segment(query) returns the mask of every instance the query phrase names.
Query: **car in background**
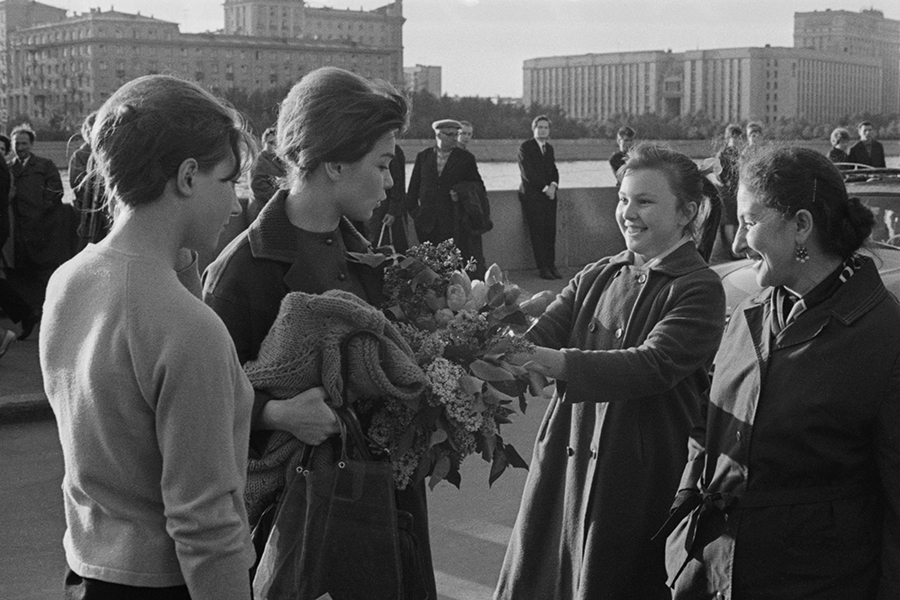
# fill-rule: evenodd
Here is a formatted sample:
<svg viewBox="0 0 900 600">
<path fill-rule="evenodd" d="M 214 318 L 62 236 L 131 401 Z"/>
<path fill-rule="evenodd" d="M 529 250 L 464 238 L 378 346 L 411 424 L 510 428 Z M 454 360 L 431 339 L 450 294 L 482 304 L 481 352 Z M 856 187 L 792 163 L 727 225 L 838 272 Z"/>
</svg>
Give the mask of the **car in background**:
<svg viewBox="0 0 900 600">
<path fill-rule="evenodd" d="M 900 230 L 900 168 L 873 168 L 862 165 L 852 165 L 852 168 L 842 168 L 849 196 L 858 198 L 873 211 L 877 220 L 873 230 L 870 244 L 863 249 L 864 253 L 874 257 L 883 281 L 888 290 L 900 299 Z M 754 261 L 749 258 L 714 265 L 710 267 L 721 277 L 726 296 L 726 318 L 730 318 L 733 311 L 742 301 L 760 290 L 752 265 Z M 848 166 L 839 163 L 839 168 Z"/>
</svg>

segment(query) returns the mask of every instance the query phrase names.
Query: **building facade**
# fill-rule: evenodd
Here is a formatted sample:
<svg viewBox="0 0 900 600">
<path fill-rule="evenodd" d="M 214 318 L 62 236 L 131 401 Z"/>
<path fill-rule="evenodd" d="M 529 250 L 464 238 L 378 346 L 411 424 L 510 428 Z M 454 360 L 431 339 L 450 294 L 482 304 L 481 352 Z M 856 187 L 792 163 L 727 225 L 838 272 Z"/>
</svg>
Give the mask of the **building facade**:
<svg viewBox="0 0 900 600">
<path fill-rule="evenodd" d="M 404 67 L 404 86 L 407 91 L 411 93 L 419 91 L 426 91 L 437 97 L 441 97 L 442 93 L 442 68 L 439 66 L 416 65 L 412 67 Z"/>
<path fill-rule="evenodd" d="M 35 123 L 76 128 L 85 115 L 97 108 L 122 84 L 141 75 L 164 73 L 190 79 L 217 93 L 232 89 L 250 91 L 285 87 L 295 82 L 306 73 L 321 66 L 338 66 L 371 78 L 381 78 L 402 86 L 402 26 L 401 3 L 397 2 L 368 13 L 326 9 L 310 9 L 311 13 L 323 11 L 349 16 L 346 23 L 376 25 L 389 32 L 390 42 L 382 42 L 382 35 L 372 42 L 364 29 L 356 29 L 355 37 L 320 36 L 298 33 L 294 36 L 263 36 L 246 33 L 181 33 L 178 24 L 140 15 L 96 9 L 60 20 L 15 30 L 7 40 L 9 75 L 5 95 L 10 117 L 26 116 Z M 252 6 L 274 3 L 251 0 L 242 4 Z M 229 1 L 225 9 L 235 8 Z"/>
<path fill-rule="evenodd" d="M 794 46 L 798 48 L 812 48 L 834 54 L 873 57 L 881 61 L 883 69 L 883 113 L 900 113 L 900 21 L 885 18 L 881 11 L 870 9 L 857 13 L 840 10 L 831 10 L 795 13 Z"/>
<path fill-rule="evenodd" d="M 889 88 L 893 75 L 887 72 L 889 63 L 900 72 L 900 58 L 886 60 L 883 55 L 890 44 L 884 41 L 879 54 L 872 52 L 838 52 L 820 42 L 799 47 L 754 47 L 688 51 L 680 53 L 656 51 L 598 54 L 530 59 L 523 64 L 523 103 L 560 107 L 572 118 L 602 121 L 616 114 L 655 114 L 665 117 L 683 116 L 702 113 L 720 122 L 755 120 L 766 123 L 789 119 L 802 119 L 812 122 L 833 122 L 858 112 L 891 113 Z M 797 31 L 807 27 L 804 15 L 817 13 L 798 13 L 795 17 Z M 891 32 L 895 21 L 884 20 Z M 900 51 L 899 38 L 892 47 Z M 894 39 L 885 33 L 884 40 Z"/>
</svg>

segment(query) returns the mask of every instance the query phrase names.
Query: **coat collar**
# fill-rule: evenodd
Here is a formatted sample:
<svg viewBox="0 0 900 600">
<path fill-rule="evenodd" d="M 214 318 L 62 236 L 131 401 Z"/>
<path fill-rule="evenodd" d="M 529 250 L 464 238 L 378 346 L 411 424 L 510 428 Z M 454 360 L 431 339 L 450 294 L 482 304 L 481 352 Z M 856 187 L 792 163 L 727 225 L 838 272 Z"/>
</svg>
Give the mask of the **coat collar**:
<svg viewBox="0 0 900 600">
<path fill-rule="evenodd" d="M 285 205 L 289 190 L 282 189 L 267 203 L 256 220 L 249 226 L 248 235 L 251 252 L 254 258 L 264 258 L 292 264 L 297 258 L 297 229 L 287 218 Z M 371 245 L 352 225 L 346 217 L 342 217 L 339 228 L 345 247 L 349 252 L 366 252 Z"/>
<path fill-rule="evenodd" d="M 846 326 L 850 326 L 873 308 L 888 295 L 872 258 L 862 256 L 863 266 L 828 299 L 810 309 L 782 330 L 776 337 L 776 347 L 784 347 L 802 343 L 818 335 L 832 318 Z M 773 288 L 766 288 L 750 299 L 744 310 L 745 317 L 750 327 L 768 327 L 768 314 Z M 762 328 L 758 333 L 763 334 Z"/>
<path fill-rule="evenodd" d="M 650 266 L 649 270 L 659 272 L 670 277 L 679 277 L 707 267 L 707 263 L 703 260 L 693 242 L 687 242 L 677 248 L 657 263 Z M 625 250 L 610 258 L 609 265 L 622 264 L 634 264 L 633 253 L 629 250 Z"/>
</svg>

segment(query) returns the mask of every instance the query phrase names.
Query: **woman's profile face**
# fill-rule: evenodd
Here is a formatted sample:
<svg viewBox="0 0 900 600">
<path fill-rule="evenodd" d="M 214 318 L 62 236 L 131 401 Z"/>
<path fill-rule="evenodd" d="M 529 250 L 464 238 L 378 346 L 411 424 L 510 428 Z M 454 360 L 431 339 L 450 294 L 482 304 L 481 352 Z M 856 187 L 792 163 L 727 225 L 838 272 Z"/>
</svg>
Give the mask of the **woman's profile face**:
<svg viewBox="0 0 900 600">
<path fill-rule="evenodd" d="M 395 142 L 395 132 L 388 132 L 381 137 L 363 158 L 353 163 L 338 163 L 341 169 L 338 187 L 339 209 L 342 214 L 352 220 L 367 221 L 372 215 L 374 210 L 386 197 L 386 190 L 394 185 L 389 168 L 390 163 L 394 156 Z"/>
<path fill-rule="evenodd" d="M 616 219 L 628 249 L 648 261 L 675 245 L 683 237 L 686 228 L 697 209 L 695 203 L 688 204 L 687 211 L 680 209 L 676 198 L 664 173 L 653 169 L 628 170 L 623 178 L 619 191 L 619 200 L 616 211 Z"/>
<path fill-rule="evenodd" d="M 739 227 L 735 236 L 733 250 L 735 254 L 747 256 L 755 261 L 753 267 L 757 282 L 761 287 L 783 286 L 796 290 L 796 285 L 799 280 L 798 263 L 795 259 L 796 245 L 794 219 L 786 218 L 775 209 L 765 206 L 756 195 L 741 185 L 738 190 L 737 197 Z"/>
</svg>

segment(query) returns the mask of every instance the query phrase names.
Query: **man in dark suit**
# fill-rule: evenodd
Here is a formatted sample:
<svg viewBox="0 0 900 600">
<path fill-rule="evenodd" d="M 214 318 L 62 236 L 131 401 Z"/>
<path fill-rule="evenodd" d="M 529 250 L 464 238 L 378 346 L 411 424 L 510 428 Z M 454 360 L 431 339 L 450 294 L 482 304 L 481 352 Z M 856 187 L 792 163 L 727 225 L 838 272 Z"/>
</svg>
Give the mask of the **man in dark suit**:
<svg viewBox="0 0 900 600">
<path fill-rule="evenodd" d="M 553 147 L 549 144 L 550 122 L 546 116 L 540 115 L 532 121 L 533 138 L 522 143 L 519 149 L 518 161 L 521 177 L 521 183 L 518 194 L 522 207 L 523 216 L 530 235 L 533 250 L 540 277 L 544 279 L 561 279 L 555 265 L 555 249 L 557 201 L 556 196 L 559 183 L 559 174 L 556 166 Z"/>
<path fill-rule="evenodd" d="M 16 192 L 10 198 L 14 244 L 14 267 L 7 272 L 10 283 L 19 291 L 35 312 L 39 311 L 44 299 L 45 290 L 51 274 L 59 264 L 68 258 L 69 239 L 61 234 L 64 226 L 63 187 L 58 169 L 50 159 L 37 156 L 31 150 L 36 134 L 27 126 L 18 126 L 13 130 L 12 135 L 16 157 L 10 168 Z"/>
<path fill-rule="evenodd" d="M 849 154 L 849 162 L 868 165 L 872 167 L 878 167 L 883 168 L 886 166 L 883 146 L 878 141 L 874 139 L 874 128 L 870 121 L 862 121 L 858 127 L 859 141 L 851 147 Z"/>
<path fill-rule="evenodd" d="M 428 241 L 435 244 L 454 237 L 465 259 L 472 257 L 466 245 L 466 236 L 461 236 L 460 229 L 463 217 L 456 193 L 452 193 L 453 187 L 463 182 L 482 184 L 474 156 L 469 152 L 458 147 L 456 142 L 461 123 L 451 119 L 442 119 L 432 124 L 436 139 L 436 145 L 420 152 L 416 158 L 407 193 L 407 203 L 414 218 L 416 232 L 419 242 Z"/>
</svg>

